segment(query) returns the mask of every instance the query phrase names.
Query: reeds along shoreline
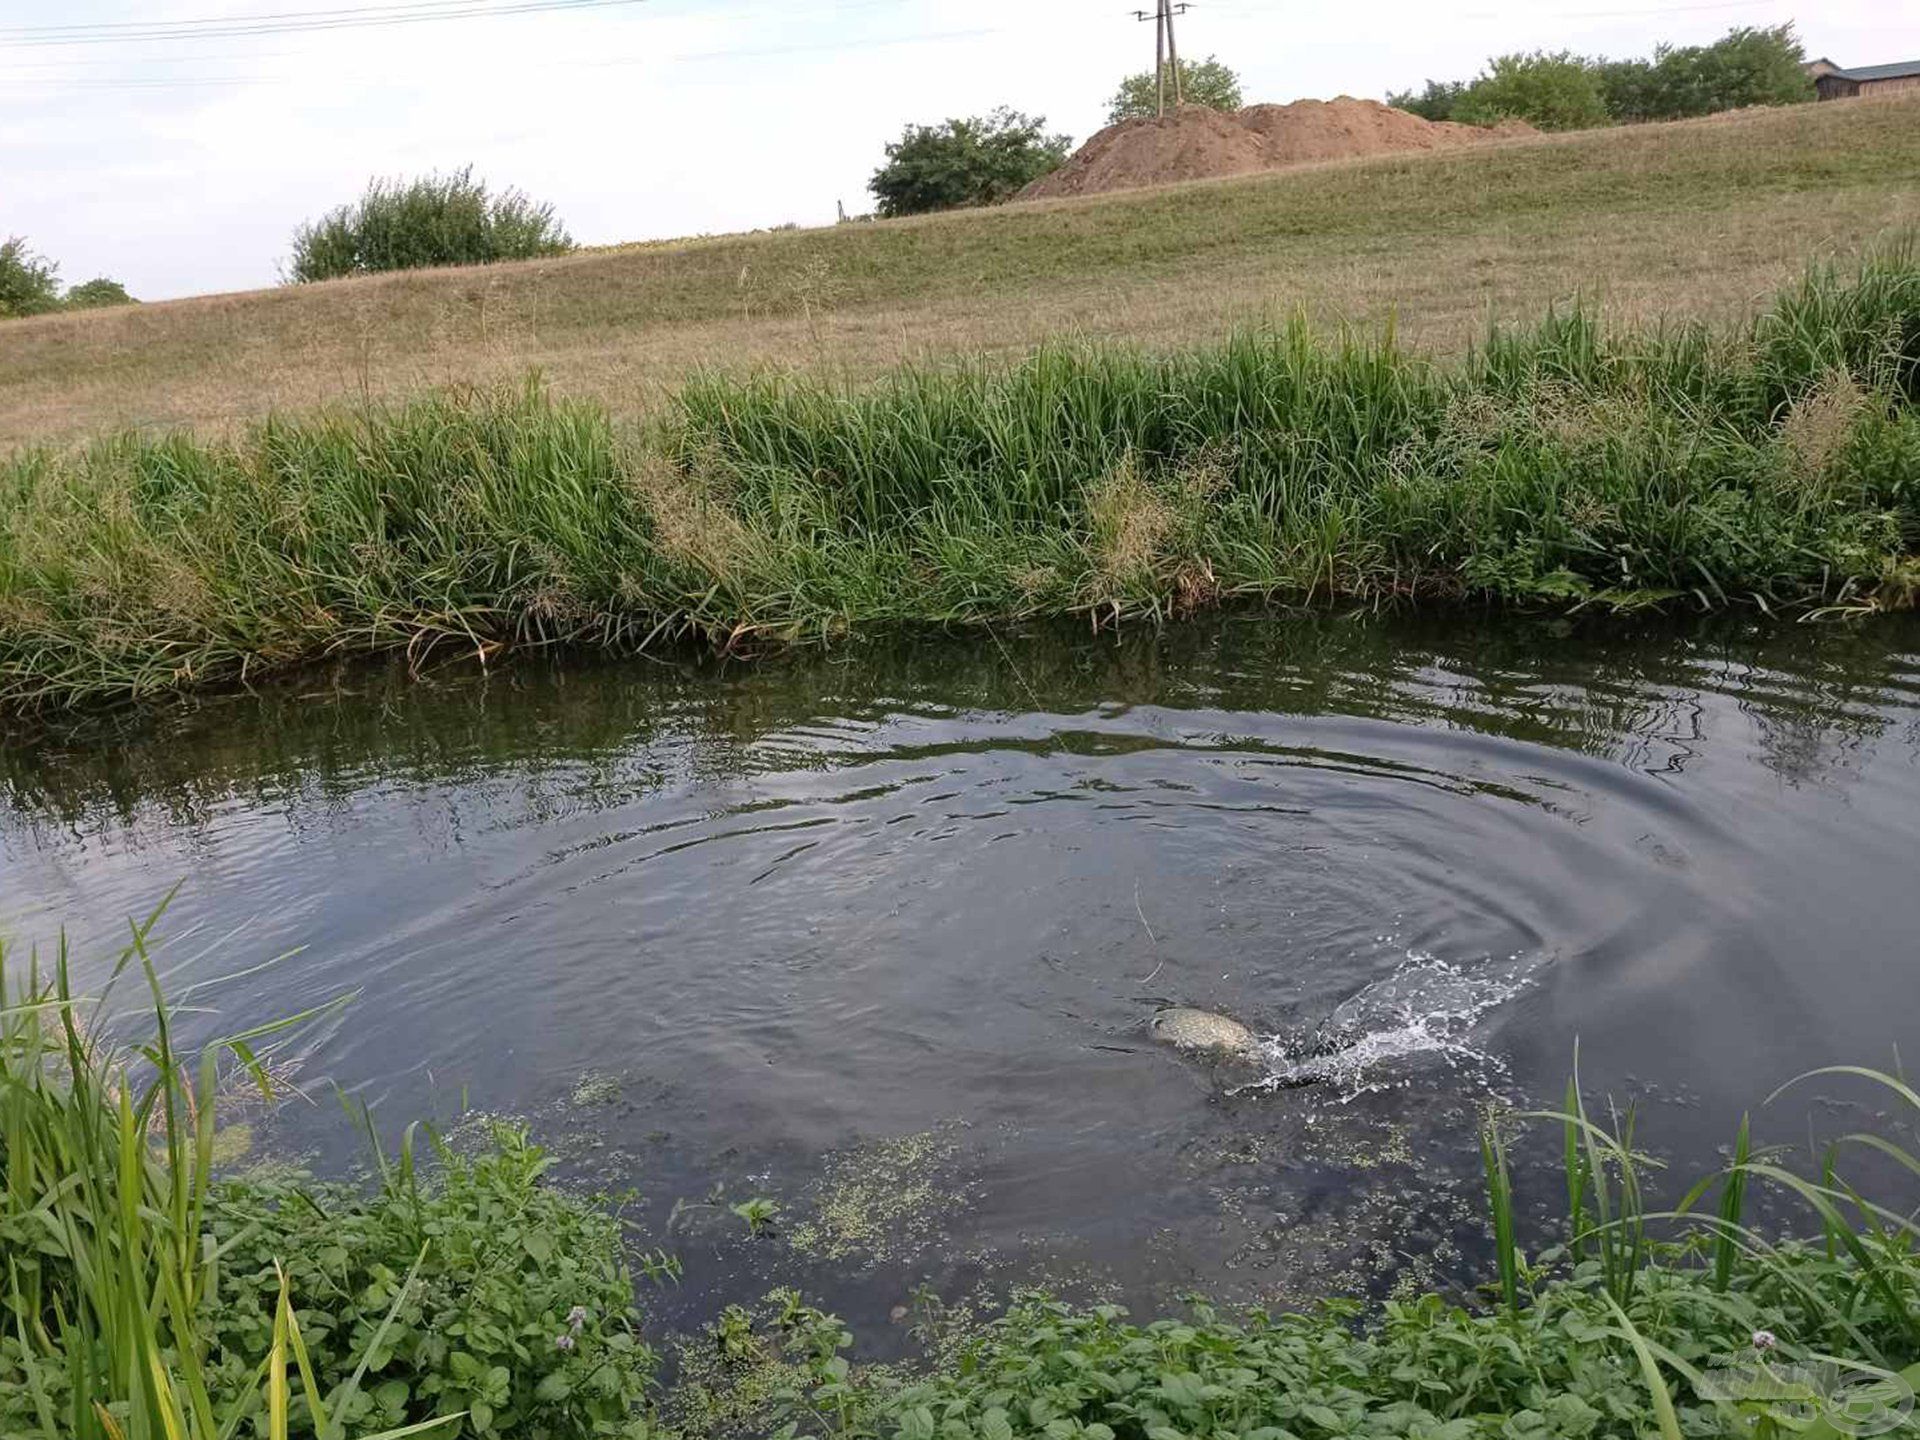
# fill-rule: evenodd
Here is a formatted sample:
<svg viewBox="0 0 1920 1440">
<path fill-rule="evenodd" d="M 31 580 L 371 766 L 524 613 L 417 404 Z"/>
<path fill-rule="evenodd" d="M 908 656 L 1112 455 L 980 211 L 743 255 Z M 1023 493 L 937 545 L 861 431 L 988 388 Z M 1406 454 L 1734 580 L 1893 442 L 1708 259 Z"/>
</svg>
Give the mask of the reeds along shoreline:
<svg viewBox="0 0 1920 1440">
<path fill-rule="evenodd" d="M 558 643 L 635 648 L 688 632 L 728 642 L 813 639 L 872 622 L 967 622 L 1067 614 L 1163 616 L 1238 597 L 1302 601 L 1489 600 L 1519 603 L 1868 609 L 1906 606 L 1920 581 L 1920 258 L 1908 244 L 1843 271 L 1814 269 L 1737 334 L 1690 327 L 1618 332 L 1576 307 L 1490 338 L 1462 364 L 1442 367 L 1379 340 L 1321 340 L 1300 325 L 1171 355 L 1097 346 L 1048 346 L 1019 364 L 902 372 L 862 390 L 796 377 L 696 377 L 659 420 L 628 430 L 598 406 L 553 397 L 539 387 L 435 392 L 404 404 L 269 419 L 235 443 L 123 434 L 78 452 L 26 451 L 0 464 L 0 704 L 23 708 L 117 700 L 244 678 L 337 652 Z"/>
</svg>

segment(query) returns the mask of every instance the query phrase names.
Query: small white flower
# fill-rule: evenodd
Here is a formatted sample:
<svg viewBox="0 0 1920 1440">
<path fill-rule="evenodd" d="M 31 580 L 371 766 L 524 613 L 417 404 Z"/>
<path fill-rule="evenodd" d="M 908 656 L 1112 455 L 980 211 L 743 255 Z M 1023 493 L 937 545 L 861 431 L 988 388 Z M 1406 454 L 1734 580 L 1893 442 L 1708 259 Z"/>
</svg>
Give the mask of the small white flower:
<svg viewBox="0 0 1920 1440">
<path fill-rule="evenodd" d="M 588 1319 L 589 1313 L 585 1306 L 576 1305 L 569 1312 L 567 1316 L 567 1323 L 572 1330 L 577 1333 L 584 1325 Z"/>
<path fill-rule="evenodd" d="M 564 1352 L 573 1350 L 575 1346 L 574 1336 L 570 1333 L 563 1333 L 555 1338 L 555 1345 L 557 1349 Z"/>
<path fill-rule="evenodd" d="M 1773 1350 L 1778 1344 L 1777 1337 L 1770 1331 L 1762 1329 L 1754 1331 L 1750 1340 L 1755 1350 L 1763 1352 Z"/>
</svg>

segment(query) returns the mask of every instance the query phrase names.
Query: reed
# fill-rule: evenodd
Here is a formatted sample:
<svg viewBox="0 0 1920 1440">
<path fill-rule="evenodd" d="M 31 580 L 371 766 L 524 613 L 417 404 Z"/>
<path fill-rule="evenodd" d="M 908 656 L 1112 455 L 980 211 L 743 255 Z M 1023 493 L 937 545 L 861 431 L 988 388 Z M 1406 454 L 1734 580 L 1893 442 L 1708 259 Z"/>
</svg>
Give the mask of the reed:
<svg viewBox="0 0 1920 1440">
<path fill-rule="evenodd" d="M 33 707 L 121 699 L 238 680 L 339 652 L 462 650 L 486 660 L 508 646 L 563 643 L 633 649 L 688 634 L 735 646 L 803 640 L 884 622 L 976 623 L 1060 614 L 1163 617 L 1231 599 L 1309 602 L 1495 601 L 1516 604 L 1866 610 L 1908 605 L 1920 586 L 1920 259 L 1909 245 L 1873 256 L 1849 274 L 1817 268 L 1746 329 L 1611 330 L 1578 308 L 1490 337 L 1460 366 L 1438 366 L 1381 337 L 1320 339 L 1300 323 L 1181 353 L 1052 344 L 1018 363 L 902 371 L 866 389 L 795 377 L 696 378 L 657 423 L 626 434 L 598 407 L 523 388 L 432 393 L 412 402 L 267 421 L 238 442 L 123 436 L 78 453 L 29 451 L 0 466 L 0 704 Z"/>
<path fill-rule="evenodd" d="M 230 1246 L 214 1243 L 209 1226 L 219 1062 L 234 1058 L 264 1087 L 271 1083 L 255 1052 L 263 1039 L 311 1017 L 302 1016 L 226 1037 L 191 1058 L 176 1050 L 171 1019 L 148 944 L 159 910 L 134 928 L 106 987 L 129 973 L 152 994 L 153 1029 L 138 1050 L 121 1049 L 103 1038 L 104 999 L 86 1002 L 76 995 L 64 939 L 46 972 L 31 955 L 18 985 L 9 985 L 8 956 L 0 946 L 0 1156 L 6 1178 L 0 1225 L 7 1265 L 0 1311 L 14 1351 L 0 1372 L 13 1371 L 42 1433 L 87 1440 L 225 1440 L 265 1400 L 265 1440 L 287 1440 L 290 1396 L 301 1395 L 318 1437 L 333 1433 L 284 1274 L 273 1307 L 273 1341 L 250 1382 L 237 1390 L 214 1372 L 206 1320 Z M 367 1440 L 392 1440 L 459 1422 L 459 1415 L 367 1435 Z M 352 1408 L 353 1388 L 330 1397 L 335 1410 Z"/>
</svg>

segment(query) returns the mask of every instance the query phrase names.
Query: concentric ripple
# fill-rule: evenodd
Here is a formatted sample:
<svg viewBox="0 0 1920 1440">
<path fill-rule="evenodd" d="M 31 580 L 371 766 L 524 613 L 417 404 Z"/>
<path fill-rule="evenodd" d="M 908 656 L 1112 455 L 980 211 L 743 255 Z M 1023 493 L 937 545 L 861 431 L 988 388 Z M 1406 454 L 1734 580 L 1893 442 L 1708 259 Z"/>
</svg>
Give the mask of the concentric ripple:
<svg viewBox="0 0 1920 1440">
<path fill-rule="evenodd" d="M 572 1119 L 610 1183 L 644 1183 L 663 1223 L 674 1200 L 752 1185 L 803 1207 L 843 1157 L 938 1129 L 966 1193 L 913 1263 L 958 1275 L 1080 1274 L 1160 1290 L 1198 1283 L 1272 1298 L 1298 1285 L 1313 1234 L 1329 1255 L 1367 1228 L 1330 1219 L 1400 1194 L 1443 1253 L 1463 1215 L 1431 1207 L 1488 1092 L 1557 1100 L 1577 1042 L 1591 1084 L 1685 1101 L 1663 1125 L 1670 1146 L 1708 1156 L 1739 1110 L 1811 1064 L 1883 1060 L 1909 1034 L 1920 899 L 1911 856 L 1920 799 L 1920 631 L 1901 620 L 1861 627 L 1431 625 L 1349 618 L 1242 618 L 1154 633 L 924 639 L 739 667 L 645 662 L 442 672 L 425 683 L 366 670 L 16 741 L 0 753 L 0 923 L 20 941 L 68 928 L 78 954 L 96 957 L 179 881 L 163 954 L 179 986 L 286 957 L 204 994 L 223 1029 L 355 995 L 338 1019 L 305 1034 L 301 1064 L 403 1117 L 473 1107 L 554 1117 L 583 1086 L 625 1101 Z M 1240 1088 L 1148 1041 L 1144 1019 L 1167 1003 L 1221 1011 L 1272 1037 L 1267 1079 Z M 912 1276 L 856 1279 L 838 1257 L 826 1278 L 882 1312 Z M 318 1111 L 288 1139 L 345 1146 Z"/>
</svg>

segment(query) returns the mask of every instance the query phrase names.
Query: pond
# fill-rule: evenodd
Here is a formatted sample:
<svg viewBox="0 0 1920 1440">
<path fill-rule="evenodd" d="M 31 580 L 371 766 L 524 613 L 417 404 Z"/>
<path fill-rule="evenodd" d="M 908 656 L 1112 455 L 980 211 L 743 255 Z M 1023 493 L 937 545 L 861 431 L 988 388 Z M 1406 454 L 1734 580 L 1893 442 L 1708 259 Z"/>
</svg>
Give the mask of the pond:
<svg viewBox="0 0 1920 1440">
<path fill-rule="evenodd" d="M 349 996 L 280 1057 L 307 1098 L 252 1117 L 254 1148 L 338 1169 L 356 1153 L 332 1088 L 371 1102 L 389 1135 L 415 1116 L 454 1126 L 469 1112 L 526 1117 L 575 1178 L 624 1191 L 642 1234 L 682 1255 L 684 1282 L 644 1302 L 675 1326 L 790 1280 L 880 1331 L 922 1285 L 956 1303 L 1033 1281 L 1155 1305 L 1190 1289 L 1262 1303 L 1477 1278 L 1476 1126 L 1488 1100 L 1557 1103 L 1577 1053 L 1588 1096 L 1637 1102 L 1641 1135 L 1690 1180 L 1777 1084 L 1821 1063 L 1888 1063 L 1912 1031 L 1920 750 L 1920 625 L 1250 615 L 1097 635 L 1080 628 L 903 637 L 751 662 L 522 660 L 490 672 L 451 658 L 420 677 L 364 666 L 11 738 L 0 793 L 0 933 L 46 945 L 64 924 L 90 982 L 137 917 L 181 886 L 158 931 L 174 991 L 220 975 L 187 1023 L 209 1035 Z M 1169 1003 L 1226 1012 L 1270 1038 L 1259 1073 L 1213 1069 L 1155 1045 L 1144 1022 Z M 1809 1107 L 1790 1098 L 1757 1113 L 1775 1137 L 1805 1140 Z M 730 1207 L 761 1195 L 779 1207 L 772 1232 L 754 1238 Z"/>
</svg>

